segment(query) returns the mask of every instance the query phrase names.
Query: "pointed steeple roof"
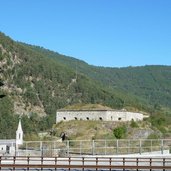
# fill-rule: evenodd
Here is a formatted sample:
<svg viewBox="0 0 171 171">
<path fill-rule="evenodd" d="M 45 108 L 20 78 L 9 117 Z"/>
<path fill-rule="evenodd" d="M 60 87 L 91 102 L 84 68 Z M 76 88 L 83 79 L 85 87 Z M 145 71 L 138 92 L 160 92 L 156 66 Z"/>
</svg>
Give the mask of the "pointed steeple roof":
<svg viewBox="0 0 171 171">
<path fill-rule="evenodd" d="M 21 122 L 21 118 L 19 118 L 18 129 L 17 127 L 17 132 L 23 132 L 22 129 Z"/>
</svg>

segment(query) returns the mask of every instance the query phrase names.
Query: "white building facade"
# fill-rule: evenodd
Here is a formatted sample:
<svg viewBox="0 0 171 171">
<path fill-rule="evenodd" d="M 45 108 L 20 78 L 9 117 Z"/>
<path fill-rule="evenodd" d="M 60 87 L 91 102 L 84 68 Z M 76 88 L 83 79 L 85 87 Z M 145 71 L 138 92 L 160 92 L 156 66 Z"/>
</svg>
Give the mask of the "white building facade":
<svg viewBox="0 0 171 171">
<path fill-rule="evenodd" d="M 143 120 L 144 116 L 142 113 L 137 113 L 124 111 L 106 110 L 58 110 L 56 114 L 56 123 L 58 123 L 62 121 L 79 120 L 93 120 L 110 121 L 122 121 L 124 122 L 133 120 L 136 121 Z"/>
<path fill-rule="evenodd" d="M 10 139 L 12 140 L 0 140 L 0 155 L 9 154 L 14 155 L 15 153 L 15 149 L 16 143 L 15 139 Z"/>
<path fill-rule="evenodd" d="M 0 140 L 0 155 L 15 155 L 15 151 L 18 149 L 19 145 L 22 145 L 23 143 L 23 132 L 21 124 L 21 119 L 19 119 L 18 127 L 16 133 L 16 139 L 6 139 Z"/>
</svg>

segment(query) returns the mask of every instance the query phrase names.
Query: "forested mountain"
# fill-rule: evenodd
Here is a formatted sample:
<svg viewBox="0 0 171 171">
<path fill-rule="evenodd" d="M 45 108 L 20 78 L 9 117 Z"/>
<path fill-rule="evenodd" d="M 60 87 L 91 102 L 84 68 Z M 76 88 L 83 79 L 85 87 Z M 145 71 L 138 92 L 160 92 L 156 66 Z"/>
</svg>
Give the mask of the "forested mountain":
<svg viewBox="0 0 171 171">
<path fill-rule="evenodd" d="M 116 68 L 112 68 L 98 67 L 89 65 L 83 61 L 70 57 L 65 56 L 37 46 L 28 45 L 24 43 L 14 41 L 0 32 L 0 115 L 1 118 L 0 123 L 1 130 L 0 137 L 5 137 L 4 132 L 10 128 L 15 127 L 17 123 L 17 118 L 15 114 L 23 115 L 23 121 L 26 132 L 41 131 L 48 129 L 55 120 L 55 114 L 57 109 L 70 105 L 78 103 L 97 103 L 117 109 L 127 108 L 129 110 L 139 110 L 152 113 L 167 107 L 170 112 L 171 102 L 171 73 L 171 67 L 167 66 L 150 66 L 138 67 Z M 14 129 L 10 129 L 10 132 L 7 137 L 13 137 L 15 131 Z"/>
<path fill-rule="evenodd" d="M 73 69 L 79 73 L 82 73 L 92 79 L 98 81 L 102 83 L 102 85 L 107 86 L 114 90 L 118 90 L 126 92 L 139 97 L 143 99 L 152 105 L 161 105 L 171 107 L 171 66 L 161 66 L 159 65 L 135 67 L 114 68 L 106 67 L 100 67 L 89 65 L 83 61 L 56 53 L 37 46 L 29 46 L 37 51 L 51 58 L 56 59 L 59 63 L 64 64 Z"/>
</svg>

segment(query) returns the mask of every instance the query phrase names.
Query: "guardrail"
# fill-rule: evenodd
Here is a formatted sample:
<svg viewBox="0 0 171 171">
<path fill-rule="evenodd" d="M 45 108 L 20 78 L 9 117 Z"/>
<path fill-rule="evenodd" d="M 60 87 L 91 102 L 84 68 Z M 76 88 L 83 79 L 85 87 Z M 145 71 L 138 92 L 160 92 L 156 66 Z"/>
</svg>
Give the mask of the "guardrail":
<svg viewBox="0 0 171 171">
<path fill-rule="evenodd" d="M 120 139 L 118 140 L 114 139 L 111 139 L 107 140 L 69 140 L 61 142 L 57 141 L 25 141 L 22 146 L 19 146 L 15 153 L 9 155 L 28 156 L 34 156 L 55 157 L 62 156 L 62 157 L 74 155 L 80 156 L 85 155 L 112 155 L 133 154 L 140 154 L 147 153 L 158 152 L 158 154 L 164 154 L 166 150 L 167 152 L 171 151 L 171 139 Z"/>
<path fill-rule="evenodd" d="M 138 171 L 139 170 L 146 169 L 151 171 L 152 169 L 165 171 L 167 170 L 171 170 L 171 157 L 167 157 L 163 158 L 159 157 L 150 157 L 152 158 L 144 157 L 92 157 L 67 157 L 63 158 L 55 157 L 51 157 L 47 158 L 43 157 L 34 157 L 36 156 L 30 157 L 32 156 L 26 157 L 12 156 L 10 157 L 0 156 L 0 170 L 6 170 L 4 169 L 11 170 L 29 170 L 34 169 L 39 170 L 47 169 L 52 170 L 63 169 L 67 169 L 71 170 L 72 169 L 84 170 L 88 169 L 95 170 L 109 169 L 107 170 L 118 169 L 127 170 L 134 169 Z"/>
</svg>

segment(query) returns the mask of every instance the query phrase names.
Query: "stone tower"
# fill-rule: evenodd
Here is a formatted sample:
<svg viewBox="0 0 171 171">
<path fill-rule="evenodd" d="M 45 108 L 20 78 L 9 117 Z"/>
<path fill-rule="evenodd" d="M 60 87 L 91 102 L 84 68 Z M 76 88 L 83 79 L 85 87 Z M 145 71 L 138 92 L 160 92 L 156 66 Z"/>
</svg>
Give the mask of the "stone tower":
<svg viewBox="0 0 171 171">
<path fill-rule="evenodd" d="M 21 118 L 19 119 L 18 128 L 16 132 L 16 145 L 22 145 L 23 143 L 23 132 L 21 124 Z"/>
</svg>

